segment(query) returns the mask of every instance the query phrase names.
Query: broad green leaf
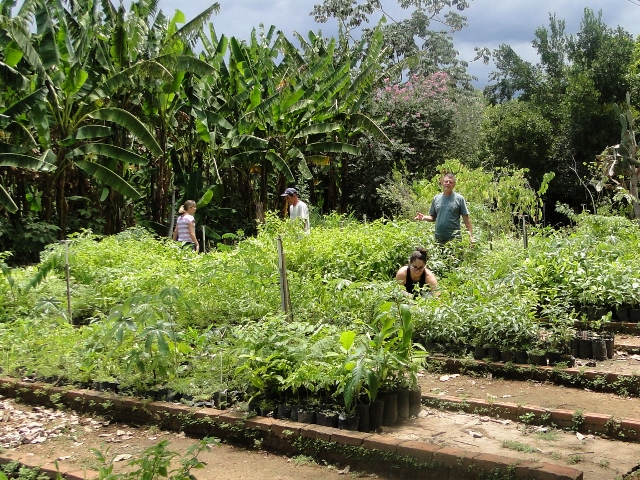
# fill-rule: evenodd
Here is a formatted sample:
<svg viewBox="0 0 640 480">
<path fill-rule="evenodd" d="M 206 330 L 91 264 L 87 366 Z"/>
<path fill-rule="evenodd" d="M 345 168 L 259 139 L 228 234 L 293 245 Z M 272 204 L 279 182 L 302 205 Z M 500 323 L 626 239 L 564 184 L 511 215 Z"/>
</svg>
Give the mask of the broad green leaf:
<svg viewBox="0 0 640 480">
<path fill-rule="evenodd" d="M 216 2 L 209 7 L 179 29 L 174 35 L 179 38 L 193 45 L 200 36 L 202 29 L 206 24 L 214 13 L 218 13 L 220 10 L 220 4 Z"/>
<path fill-rule="evenodd" d="M 15 118 L 21 115 L 29 110 L 36 105 L 43 102 L 46 98 L 47 92 L 45 88 L 42 88 L 38 90 L 14 103 L 7 108 L 3 113 L 8 117 Z"/>
<path fill-rule="evenodd" d="M 274 151 L 269 151 L 265 153 L 265 157 L 281 172 L 285 175 L 286 179 L 290 182 L 294 182 L 294 177 L 287 163 L 278 155 Z"/>
<path fill-rule="evenodd" d="M 130 82 L 132 78 L 153 78 L 156 80 L 167 81 L 173 77 L 169 70 L 155 59 L 137 63 L 130 67 L 124 69 L 109 78 L 96 87 L 100 92 L 95 94 L 99 97 L 112 95 L 117 92 L 124 86 Z"/>
<path fill-rule="evenodd" d="M 250 103 L 246 110 L 248 111 L 252 110 L 261 103 L 261 94 L 262 90 L 259 86 L 255 86 L 252 91 L 250 97 Z"/>
<path fill-rule="evenodd" d="M 163 153 L 162 149 L 155 139 L 140 120 L 130 113 L 122 109 L 116 108 L 106 108 L 94 111 L 89 114 L 90 117 L 99 120 L 111 121 L 127 129 L 134 136 L 156 156 L 161 156 Z"/>
<path fill-rule="evenodd" d="M 307 145 L 304 150 L 307 151 L 333 152 L 336 153 L 345 153 L 349 154 L 356 155 L 360 154 L 360 149 L 357 147 L 349 144 L 336 142 L 320 142 Z"/>
<path fill-rule="evenodd" d="M 337 123 L 320 123 L 311 125 L 300 130 L 293 138 L 303 138 L 312 135 L 319 134 L 323 134 L 339 130 L 343 127 Z"/>
<path fill-rule="evenodd" d="M 209 204 L 212 198 L 214 193 L 212 189 L 208 189 L 203 195 L 197 202 L 197 208 L 201 208 L 204 207 Z"/>
<path fill-rule="evenodd" d="M 19 209 L 11 197 L 2 184 L 0 184 L 0 203 L 4 206 L 6 210 L 12 213 L 16 213 Z"/>
<path fill-rule="evenodd" d="M 49 15 L 49 10 L 47 4 L 43 3 L 41 8 L 38 9 L 35 16 L 36 20 L 38 33 L 41 37 L 38 48 L 44 69 L 47 69 L 55 65 L 60 65 L 60 57 L 56 41 L 56 37 L 52 21 Z"/>
<path fill-rule="evenodd" d="M 341 333 L 340 338 L 340 343 L 344 350 L 349 351 L 353 345 L 357 335 L 355 331 L 345 331 Z"/>
<path fill-rule="evenodd" d="M 214 112 L 206 111 L 206 118 L 210 129 L 213 126 L 218 126 L 222 128 L 228 129 L 232 129 L 233 127 L 224 117 Z"/>
<path fill-rule="evenodd" d="M 8 30 L 9 35 L 22 51 L 25 59 L 37 72 L 44 74 L 44 67 L 40 56 L 31 43 L 30 38 L 21 30 L 16 25 L 12 23 L 7 30 Z"/>
<path fill-rule="evenodd" d="M 215 75 L 219 72 L 212 65 L 198 58 L 187 55 L 178 55 L 173 62 L 167 64 L 173 66 L 172 71 L 187 72 L 192 73 L 200 77 L 205 77 L 208 75 Z M 159 61 L 163 61 L 163 57 L 157 60 Z"/>
<path fill-rule="evenodd" d="M 74 65 L 69 71 L 63 83 L 62 88 L 63 92 L 68 96 L 72 96 L 76 94 L 84 85 L 88 77 L 88 73 L 79 66 Z"/>
<path fill-rule="evenodd" d="M 145 165 L 148 163 L 148 159 L 128 150 L 108 144 L 94 143 L 90 143 L 77 148 L 67 154 L 67 157 L 84 156 L 92 154 L 110 158 L 120 161 L 138 165 Z"/>
<path fill-rule="evenodd" d="M 50 151 L 46 151 L 44 156 L 40 158 L 20 154 L 10 153 L 0 153 L 0 166 L 12 167 L 16 167 L 39 171 L 51 171 L 56 169 L 56 166 L 44 160 L 43 157 L 47 156 Z"/>
<path fill-rule="evenodd" d="M 65 139 L 59 142 L 61 145 L 68 146 L 72 145 L 77 142 L 75 141 L 82 140 L 100 138 L 110 136 L 113 130 L 109 127 L 98 125 L 87 125 L 76 130 L 69 136 Z"/>
<path fill-rule="evenodd" d="M 4 64 L 9 67 L 15 67 L 20 61 L 23 57 L 23 53 L 18 46 L 14 41 L 10 41 L 3 49 L 4 59 Z M 4 79 L 4 75 L 2 78 Z"/>
<path fill-rule="evenodd" d="M 228 148 L 263 148 L 268 145 L 268 141 L 264 139 L 250 135 L 237 135 L 227 140 L 228 144 Z"/>
<path fill-rule="evenodd" d="M 377 139 L 389 145 L 391 144 L 391 141 L 384 131 L 382 129 L 379 124 L 369 117 L 361 113 L 354 113 L 349 117 L 350 123 L 351 123 L 360 127 L 368 133 L 375 137 Z"/>
<path fill-rule="evenodd" d="M 84 160 L 76 160 L 75 164 L 89 175 L 104 183 L 125 196 L 137 200 L 143 196 L 132 186 L 116 173 L 109 169 L 97 163 Z"/>
<path fill-rule="evenodd" d="M 300 171 L 300 172 L 305 180 L 309 180 L 313 178 L 313 176 L 307 164 L 306 160 L 303 158 L 299 161 L 298 167 Z"/>
<path fill-rule="evenodd" d="M 314 100 L 308 99 L 304 99 L 294 103 L 287 109 L 285 104 L 282 110 L 283 112 L 292 113 L 296 112 L 300 110 L 309 110 L 314 103 Z"/>
</svg>

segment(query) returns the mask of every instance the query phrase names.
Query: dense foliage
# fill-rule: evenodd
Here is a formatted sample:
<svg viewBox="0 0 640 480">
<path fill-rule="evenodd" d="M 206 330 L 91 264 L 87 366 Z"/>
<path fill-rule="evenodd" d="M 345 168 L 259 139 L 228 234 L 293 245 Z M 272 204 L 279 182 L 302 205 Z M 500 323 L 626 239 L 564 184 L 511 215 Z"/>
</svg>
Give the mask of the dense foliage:
<svg viewBox="0 0 640 480">
<path fill-rule="evenodd" d="M 274 27 L 255 29 L 248 40 L 227 37 L 210 22 L 220 7 L 216 2 L 189 22 L 179 10 L 167 17 L 153 0 L 136 0 L 127 7 L 109 2 L 28 0 L 17 7 L 12 0 L 1 0 L 0 11 L 0 251 L 13 251 L 9 264 L 36 262 L 45 245 L 87 228 L 98 234 L 112 234 L 137 224 L 166 236 L 178 205 L 188 198 L 198 200 L 196 219 L 210 243 L 228 242 L 255 233 L 266 212 L 281 209 L 280 190 L 294 184 L 317 213 L 341 212 L 374 219 L 407 210 L 401 183 L 425 182 L 455 158 L 468 168 L 520 168 L 534 190 L 546 190 L 550 171 L 557 179 L 548 184 L 547 214 L 553 216 L 558 199 L 576 208 L 585 203 L 594 211 L 634 196 L 633 184 L 610 199 L 606 190 L 590 183 L 596 171 L 587 167 L 606 146 L 620 143 L 613 104 L 622 102 L 628 90 L 636 103 L 638 47 L 627 32 L 604 25 L 600 17 L 587 8 L 578 34 L 566 34 L 563 21 L 551 15 L 549 27 L 535 30 L 533 44 L 541 58 L 536 65 L 524 61 L 506 44 L 493 53 L 497 70 L 484 94 L 492 105 L 483 112 L 485 98 L 470 88 L 470 79 L 451 44 L 450 33 L 464 27 L 467 1 L 399 2 L 410 17 L 399 21 L 386 18 L 373 28 L 360 28 L 383 9 L 380 1 L 325 1 L 314 6 L 313 14 L 318 22 L 337 20 L 342 29 L 336 39 L 311 32 L 288 39 Z M 430 30 L 435 18 L 445 23 L 450 32 Z M 380 196 L 380 184 L 397 192 Z"/>
<path fill-rule="evenodd" d="M 200 256 L 136 228 L 104 239 L 87 233 L 75 237 L 69 245 L 73 323 L 85 325 L 74 328 L 67 315 L 64 273 L 61 263 L 66 245 L 51 245 L 39 267 L 41 273 L 54 266 L 45 278 L 36 276 L 37 268 L 4 269 L 0 290 L 0 365 L 5 375 L 32 376 L 83 385 L 97 381 L 115 381 L 138 392 L 161 385 L 205 399 L 225 388 L 258 398 L 289 399 L 333 398 L 348 409 L 365 398 L 374 399 L 379 389 L 415 385 L 415 374 L 422 361 L 420 345 L 466 356 L 470 344 L 490 345 L 506 349 L 564 348 L 577 319 L 587 322 L 589 307 L 615 307 L 640 305 L 640 276 L 631 266 L 640 238 L 637 227 L 626 219 L 581 215 L 574 218 L 576 226 L 561 232 L 535 231 L 525 251 L 520 240 L 505 236 L 471 246 L 464 243 L 441 246 L 432 243 L 432 225 L 419 222 L 357 222 L 345 217 L 330 217 L 307 236 L 295 226 L 270 217 L 258 236 L 244 240 L 234 247 Z M 429 265 L 439 277 L 440 297 L 408 298 L 392 278 L 415 245 L 418 238 L 430 251 Z M 276 237 L 282 236 L 287 263 L 293 317 L 281 312 Z M 590 318 L 601 327 L 610 316 Z"/>
</svg>

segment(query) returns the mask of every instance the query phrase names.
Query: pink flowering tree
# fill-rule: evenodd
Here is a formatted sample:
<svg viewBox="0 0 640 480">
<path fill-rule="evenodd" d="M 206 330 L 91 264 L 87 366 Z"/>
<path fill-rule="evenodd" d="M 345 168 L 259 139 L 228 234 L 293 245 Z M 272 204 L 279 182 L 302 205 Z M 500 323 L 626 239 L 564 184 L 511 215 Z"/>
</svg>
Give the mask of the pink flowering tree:
<svg viewBox="0 0 640 480">
<path fill-rule="evenodd" d="M 463 125 L 471 107 L 468 101 L 469 94 L 456 89 L 450 76 L 444 72 L 438 72 L 427 76 L 412 75 L 405 83 L 397 84 L 386 78 L 384 86 L 377 91 L 372 105 L 373 113 L 385 117 L 384 128 L 386 134 L 395 141 L 396 149 L 394 153 L 394 168 L 403 165 L 409 173 L 420 175 L 431 174 L 435 165 L 452 156 L 458 156 L 465 151 L 460 145 L 468 145 L 471 139 L 461 139 L 460 135 L 464 130 Z M 478 121 L 480 109 L 476 108 L 477 112 L 475 117 Z"/>
<path fill-rule="evenodd" d="M 382 87 L 375 92 L 370 104 L 371 115 L 380 120 L 384 131 L 391 140 L 391 145 L 384 145 L 370 138 L 364 139 L 362 147 L 363 156 L 359 163 L 359 167 L 352 170 L 353 177 L 352 196 L 361 196 L 361 202 L 356 198 L 351 198 L 352 204 L 359 205 L 361 210 L 369 215 L 379 215 L 386 212 L 384 206 L 376 204 L 370 200 L 380 201 L 373 186 L 390 179 L 392 172 L 400 172 L 410 178 L 429 178 L 433 176 L 436 166 L 451 158 L 457 158 L 470 162 L 477 143 L 476 139 L 482 115 L 482 102 L 476 94 L 456 87 L 454 80 L 446 72 L 438 72 L 430 75 L 412 76 L 404 83 L 398 83 L 385 79 Z"/>
</svg>

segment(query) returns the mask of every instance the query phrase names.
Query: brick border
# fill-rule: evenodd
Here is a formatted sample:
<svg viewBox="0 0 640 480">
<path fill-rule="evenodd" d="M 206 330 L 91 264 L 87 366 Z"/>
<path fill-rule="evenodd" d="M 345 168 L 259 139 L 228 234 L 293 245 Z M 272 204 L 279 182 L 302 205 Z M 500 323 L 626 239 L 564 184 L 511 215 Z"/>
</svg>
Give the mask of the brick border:
<svg viewBox="0 0 640 480">
<path fill-rule="evenodd" d="M 619 374 L 588 369 L 583 367 L 577 368 L 560 368 L 548 366 L 537 366 L 526 364 L 519 364 L 495 362 L 485 362 L 484 360 L 460 359 L 441 356 L 429 356 L 428 360 L 441 365 L 444 372 L 451 373 L 458 373 L 462 371 L 472 371 L 478 373 L 484 373 L 489 372 L 493 375 L 508 379 L 525 380 L 532 379 L 540 381 L 549 381 L 559 385 L 576 388 L 588 388 L 594 391 L 614 393 L 618 393 L 620 388 L 624 388 L 629 395 L 640 396 L 640 375 Z"/>
<path fill-rule="evenodd" d="M 460 397 L 422 393 L 422 404 L 452 411 L 461 411 L 526 423 L 533 423 L 541 425 L 554 425 L 560 428 L 576 431 L 583 433 L 607 436 L 613 439 L 622 440 L 629 442 L 640 442 L 640 418 L 626 418 L 618 419 L 610 415 L 569 410 L 546 408 L 529 405 L 521 405 L 505 402 L 491 402 L 479 399 L 464 399 Z"/>
<path fill-rule="evenodd" d="M 383 435 L 349 431 L 315 425 L 261 417 L 246 418 L 239 412 L 206 408 L 197 409 L 183 405 L 164 402 L 152 402 L 130 397 L 122 397 L 107 393 L 58 387 L 40 383 L 28 383 L 0 377 L 0 393 L 17 398 L 28 403 L 55 407 L 60 404 L 75 410 L 111 416 L 131 424 L 160 424 L 163 428 L 183 431 L 196 436 L 214 435 L 221 439 L 244 442 L 262 441 L 264 446 L 282 453 L 313 453 L 316 458 L 340 462 L 368 470 L 373 467 L 387 471 L 402 472 L 416 479 L 443 478 L 477 480 L 490 475 L 521 480 L 539 479 L 550 480 L 583 480 L 582 471 L 547 463 L 535 463 L 502 456 L 471 452 L 451 447 L 442 447 L 426 442 L 406 441 Z M 15 451 L 7 451 L 0 454 L 0 465 L 15 461 L 29 467 L 37 467 L 53 479 L 58 472 L 54 464 L 44 459 Z M 97 471 L 66 471 L 62 465 L 59 472 L 65 480 L 97 479 Z M 515 404 L 503 404 L 501 411 L 508 412 Z M 446 397 L 446 401 L 461 400 L 454 397 Z M 429 399 L 430 395 L 423 395 L 423 399 Z"/>
</svg>

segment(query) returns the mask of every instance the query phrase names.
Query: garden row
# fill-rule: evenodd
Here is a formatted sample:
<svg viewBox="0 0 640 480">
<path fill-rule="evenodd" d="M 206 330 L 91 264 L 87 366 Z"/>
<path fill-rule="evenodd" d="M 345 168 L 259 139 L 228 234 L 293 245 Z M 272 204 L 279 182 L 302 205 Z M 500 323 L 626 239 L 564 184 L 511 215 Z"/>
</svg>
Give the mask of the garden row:
<svg viewBox="0 0 640 480">
<path fill-rule="evenodd" d="M 0 393 L 17 398 L 27 403 L 57 407 L 67 407 L 78 411 L 104 415 L 116 421 L 122 420 L 134 425 L 152 424 L 164 429 L 179 431 L 207 440 L 214 437 L 249 446 L 259 443 L 265 448 L 288 454 L 302 454 L 328 461 L 349 464 L 352 468 L 379 473 L 392 472 L 405 478 L 427 479 L 432 478 L 451 478 L 472 480 L 493 479 L 519 479 L 542 478 L 550 480 L 582 480 L 583 473 L 575 469 L 537 461 L 525 461 L 503 456 L 476 452 L 429 443 L 355 431 L 350 431 L 277 419 L 248 416 L 245 412 L 216 410 L 211 408 L 195 408 L 173 403 L 154 402 L 91 391 L 53 387 L 49 385 L 20 382 L 0 378 Z M 43 464 L 44 460 L 36 461 L 32 457 L 18 453 L 0 456 L 0 462 L 16 461 L 54 475 L 58 468 L 52 463 Z M 70 478 L 97 478 L 95 473 L 87 470 L 86 475 Z"/>
<path fill-rule="evenodd" d="M 190 405 L 224 407 L 246 401 L 252 410 L 264 413 L 278 411 L 281 418 L 309 418 L 308 423 L 331 412 L 354 424 L 350 428 L 369 431 L 367 406 L 384 405 L 378 397 L 386 399 L 387 411 L 385 424 L 394 423 L 398 415 L 407 418 L 404 397 L 417 387 L 417 371 L 422 367 L 425 354 L 413 341 L 413 325 L 409 306 L 388 302 L 380 306 L 375 320 L 363 334 L 333 326 L 290 322 L 281 317 L 266 319 L 262 323 L 250 322 L 224 331 L 218 330 L 178 332 L 162 303 L 147 299 L 140 303 L 132 301 L 114 310 L 108 318 L 77 328 L 62 321 L 24 321 L 5 324 L 2 331 L 2 370 L 5 375 L 44 381 L 54 384 L 106 390 L 161 400 L 182 401 Z M 392 407 L 395 392 L 400 393 L 401 404 Z M 374 430 L 383 421 L 374 419 Z"/>
<path fill-rule="evenodd" d="M 0 285 L 0 367 L 6 375 L 44 379 L 62 384 L 85 386 L 116 384 L 122 391 L 159 398 L 180 395 L 190 402 L 213 402 L 226 392 L 227 401 L 248 401 L 267 412 L 281 403 L 318 411 L 334 406 L 351 415 L 359 405 L 371 405 L 383 394 L 415 388 L 415 374 L 425 356 L 420 344 L 429 352 L 523 361 L 524 351 L 529 362 L 571 362 L 565 355 L 601 358 L 612 351 L 612 338 L 606 336 L 613 314 L 590 316 L 590 307 L 636 305 L 640 277 L 633 264 L 640 238 L 637 226 L 623 219 L 583 216 L 571 232 L 535 232 L 525 252 L 520 242 L 508 238 L 494 239 L 491 249 L 480 241 L 472 250 L 463 244 L 438 246 L 426 241 L 430 253 L 429 266 L 439 275 L 440 297 L 408 299 L 392 278 L 425 228 L 416 222 L 371 222 L 363 225 L 341 217 L 330 217 L 307 236 L 285 223 L 270 217 L 259 235 L 218 252 L 196 256 L 137 228 L 109 238 L 98 239 L 88 233 L 75 237 L 69 245 L 71 310 L 75 319 L 80 311 L 86 325 L 74 329 L 66 307 L 66 284 L 60 262 L 65 246 L 51 246 L 39 268 L 3 269 Z M 294 321 L 281 313 L 275 237 L 284 234 Z"/>
</svg>

